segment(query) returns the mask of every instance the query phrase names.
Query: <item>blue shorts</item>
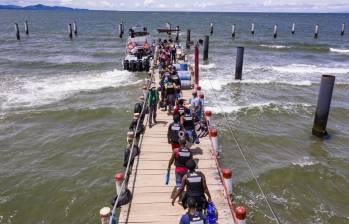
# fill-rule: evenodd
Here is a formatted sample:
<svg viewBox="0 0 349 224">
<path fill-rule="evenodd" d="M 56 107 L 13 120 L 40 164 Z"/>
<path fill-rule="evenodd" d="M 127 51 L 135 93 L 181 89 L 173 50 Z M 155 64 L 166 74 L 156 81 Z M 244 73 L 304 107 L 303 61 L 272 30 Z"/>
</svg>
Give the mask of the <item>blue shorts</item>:
<svg viewBox="0 0 349 224">
<path fill-rule="evenodd" d="M 183 176 L 187 173 L 183 172 L 184 173 L 175 172 L 175 173 L 176 183 L 176 187 L 180 187 L 181 185 Z"/>
</svg>

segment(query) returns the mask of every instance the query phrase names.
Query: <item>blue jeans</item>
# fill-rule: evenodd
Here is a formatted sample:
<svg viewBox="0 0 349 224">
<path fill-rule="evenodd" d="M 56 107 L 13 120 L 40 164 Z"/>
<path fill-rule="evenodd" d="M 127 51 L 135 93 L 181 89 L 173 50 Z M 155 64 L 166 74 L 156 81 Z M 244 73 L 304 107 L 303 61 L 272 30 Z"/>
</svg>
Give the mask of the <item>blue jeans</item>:
<svg viewBox="0 0 349 224">
<path fill-rule="evenodd" d="M 183 176 L 187 173 L 185 172 L 181 173 L 177 172 L 175 172 L 176 183 L 176 187 L 179 188 L 181 185 Z"/>
</svg>

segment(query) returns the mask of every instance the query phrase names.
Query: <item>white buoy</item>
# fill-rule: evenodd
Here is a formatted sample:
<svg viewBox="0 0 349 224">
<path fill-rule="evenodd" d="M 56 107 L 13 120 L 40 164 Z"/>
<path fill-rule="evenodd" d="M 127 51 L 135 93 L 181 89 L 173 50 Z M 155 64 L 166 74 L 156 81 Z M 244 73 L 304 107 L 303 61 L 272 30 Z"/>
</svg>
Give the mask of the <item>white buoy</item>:
<svg viewBox="0 0 349 224">
<path fill-rule="evenodd" d="M 275 24 L 273 30 L 273 35 L 274 39 L 277 38 L 277 32 L 278 26 L 279 25 Z"/>
<path fill-rule="evenodd" d="M 124 175 L 121 171 L 119 174 L 118 172 L 115 176 L 116 191 L 117 195 L 120 195 L 121 191 L 122 184 L 124 177 Z"/>
<path fill-rule="evenodd" d="M 295 34 L 295 23 L 292 24 L 291 33 L 294 34 Z"/>
<path fill-rule="evenodd" d="M 223 168 L 225 169 L 222 169 L 222 173 L 224 181 L 227 191 L 229 194 L 230 195 L 234 194 L 233 193 L 233 184 L 232 173 L 231 169 L 227 168 Z"/>
<path fill-rule="evenodd" d="M 341 34 L 343 37 L 345 30 L 345 23 L 343 23 L 341 27 Z"/>
<path fill-rule="evenodd" d="M 317 39 L 318 37 L 319 30 L 319 26 L 317 23 L 315 26 L 314 34 L 314 38 Z"/>
<path fill-rule="evenodd" d="M 255 31 L 255 24 L 253 22 L 251 25 L 251 34 L 254 35 Z"/>
<path fill-rule="evenodd" d="M 246 219 L 247 213 L 246 208 L 242 206 L 238 206 L 235 211 L 235 214 L 238 221 L 238 224 L 246 224 Z"/>
<path fill-rule="evenodd" d="M 213 145 L 213 149 L 214 149 L 216 155 L 218 155 L 219 154 L 218 149 L 218 133 L 217 129 L 211 128 L 209 131 L 209 135 L 211 139 Z"/>
<path fill-rule="evenodd" d="M 108 207 L 102 207 L 104 208 L 100 209 L 100 216 L 101 224 L 109 224 L 111 215 L 111 209 Z"/>
<path fill-rule="evenodd" d="M 236 30 L 235 25 L 234 23 L 232 26 L 232 38 L 235 38 L 235 34 Z"/>
<path fill-rule="evenodd" d="M 207 123 L 210 124 L 212 113 L 212 111 L 208 109 L 207 110 L 206 108 L 204 113 Z"/>
</svg>

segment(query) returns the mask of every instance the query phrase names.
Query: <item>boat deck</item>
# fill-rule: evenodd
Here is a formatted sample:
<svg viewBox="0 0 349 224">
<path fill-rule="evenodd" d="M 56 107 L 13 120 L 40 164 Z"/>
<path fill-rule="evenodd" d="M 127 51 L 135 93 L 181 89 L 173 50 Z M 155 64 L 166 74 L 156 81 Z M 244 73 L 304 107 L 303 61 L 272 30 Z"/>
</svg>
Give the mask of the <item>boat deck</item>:
<svg viewBox="0 0 349 224">
<path fill-rule="evenodd" d="M 135 161 L 128 186 L 133 193 L 133 199 L 131 203 L 121 208 L 119 219 L 119 223 L 157 223 L 178 224 L 181 216 L 186 212 L 181 205 L 177 203 L 172 207 L 170 196 L 175 185 L 175 180 L 174 165 L 172 167 L 169 185 L 165 185 L 165 177 L 167 170 L 169 160 L 171 156 L 172 150 L 170 145 L 167 141 L 167 134 L 168 126 L 172 121 L 172 117 L 162 110 L 157 110 L 157 124 L 151 128 L 147 127 L 141 143 L 141 153 L 136 161 Z M 221 181 L 215 158 L 212 155 L 211 151 L 212 147 L 210 139 L 208 136 L 200 139 L 200 144 L 192 146 L 194 158 L 197 162 L 199 170 L 205 174 L 212 199 L 216 206 L 219 212 L 219 224 L 235 223 L 231 212 L 225 192 L 224 187 Z M 183 90 L 183 97 L 189 100 L 192 90 Z M 156 78 L 156 83 L 158 83 L 158 78 Z"/>
</svg>

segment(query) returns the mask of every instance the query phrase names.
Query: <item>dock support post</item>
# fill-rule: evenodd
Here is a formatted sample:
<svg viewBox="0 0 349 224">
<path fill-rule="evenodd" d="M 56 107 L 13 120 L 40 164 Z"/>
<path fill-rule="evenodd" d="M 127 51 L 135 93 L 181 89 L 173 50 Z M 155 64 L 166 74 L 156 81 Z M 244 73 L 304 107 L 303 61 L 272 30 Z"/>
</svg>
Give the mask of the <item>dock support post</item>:
<svg viewBox="0 0 349 224">
<path fill-rule="evenodd" d="M 210 26 L 210 34 L 213 35 L 213 23 L 211 21 Z"/>
<path fill-rule="evenodd" d="M 275 40 L 277 37 L 277 32 L 278 26 L 279 25 L 275 24 L 273 30 L 273 36 Z"/>
<path fill-rule="evenodd" d="M 28 21 L 25 21 L 24 25 L 25 29 L 26 36 L 27 35 L 29 35 L 29 32 Z"/>
<path fill-rule="evenodd" d="M 119 38 L 122 38 L 124 33 L 124 26 L 122 21 L 119 25 Z"/>
<path fill-rule="evenodd" d="M 206 35 L 204 41 L 204 45 L 203 56 L 203 60 L 206 61 L 208 60 L 208 56 L 209 44 L 209 37 L 210 36 Z"/>
<path fill-rule="evenodd" d="M 179 38 L 179 33 L 180 27 L 178 26 L 176 26 L 176 39 L 175 39 L 178 44 Z"/>
<path fill-rule="evenodd" d="M 317 23 L 315 26 L 314 34 L 314 38 L 317 39 L 318 37 L 319 30 L 319 26 Z"/>
<path fill-rule="evenodd" d="M 328 119 L 330 107 L 332 96 L 335 80 L 335 76 L 329 75 L 323 75 L 321 80 L 319 93 L 317 105 L 312 132 L 313 135 L 320 137 L 327 135 L 326 127 Z"/>
<path fill-rule="evenodd" d="M 115 178 L 116 190 L 117 195 L 120 195 L 121 191 L 122 183 L 124 178 L 124 174 L 121 172 L 119 173 L 117 173 L 114 178 Z"/>
<path fill-rule="evenodd" d="M 193 82 L 197 85 L 199 85 L 199 49 L 198 44 L 195 44 L 194 60 L 195 66 L 194 70 L 194 74 L 195 82 Z"/>
<path fill-rule="evenodd" d="M 251 25 L 251 34 L 254 35 L 255 33 L 255 25 L 253 22 Z"/>
<path fill-rule="evenodd" d="M 20 33 L 18 25 L 18 23 L 15 23 L 15 28 L 16 36 L 17 40 L 20 40 Z"/>
<path fill-rule="evenodd" d="M 75 35 L 79 34 L 78 33 L 76 22 L 75 20 L 73 23 L 73 30 Z"/>
<path fill-rule="evenodd" d="M 108 207 L 102 207 L 104 208 L 100 209 L 100 216 L 101 224 L 109 224 L 111 215 L 111 209 Z"/>
<path fill-rule="evenodd" d="M 235 75 L 235 79 L 237 80 L 241 80 L 242 78 L 243 63 L 244 53 L 244 47 L 237 47 L 236 65 Z"/>
<path fill-rule="evenodd" d="M 343 23 L 341 27 L 341 36 L 343 36 L 345 31 L 345 23 Z"/>
<path fill-rule="evenodd" d="M 240 206 L 238 207 L 237 207 L 235 211 L 236 217 L 238 221 L 238 224 L 246 224 L 246 219 L 247 213 L 245 207 L 241 206 Z"/>
<path fill-rule="evenodd" d="M 72 24 L 69 24 L 68 27 L 69 38 L 72 39 L 73 38 L 72 29 Z"/>
<path fill-rule="evenodd" d="M 236 28 L 235 30 L 235 24 L 233 24 L 232 27 L 232 38 L 235 38 L 235 34 L 236 30 L 235 32 Z"/>
<path fill-rule="evenodd" d="M 293 36 L 295 33 L 295 23 L 293 23 L 292 25 L 291 32 Z"/>
<path fill-rule="evenodd" d="M 191 30 L 189 29 L 188 28 L 187 33 L 186 48 L 189 49 L 190 49 L 191 34 Z"/>
</svg>

